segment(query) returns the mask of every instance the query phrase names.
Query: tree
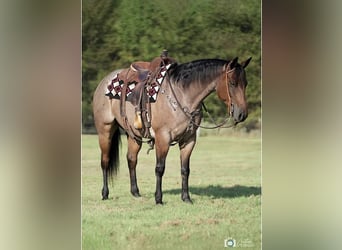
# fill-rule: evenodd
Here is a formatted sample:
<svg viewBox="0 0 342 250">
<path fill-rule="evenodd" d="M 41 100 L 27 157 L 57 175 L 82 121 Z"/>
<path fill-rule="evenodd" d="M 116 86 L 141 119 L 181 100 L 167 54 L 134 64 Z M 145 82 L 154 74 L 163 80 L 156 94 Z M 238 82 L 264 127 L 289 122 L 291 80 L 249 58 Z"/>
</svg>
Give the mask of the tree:
<svg viewBox="0 0 342 250">
<path fill-rule="evenodd" d="M 83 78 L 82 99 L 83 126 L 93 126 L 91 107 L 92 94 L 100 80 L 111 71 L 118 68 L 128 67 L 131 62 L 137 60 L 150 60 L 159 55 L 163 49 L 168 49 L 171 56 L 181 63 L 202 58 L 213 58 L 230 59 L 239 56 L 241 62 L 252 55 L 253 59 L 247 70 L 247 74 L 249 85 L 247 89 L 247 95 L 250 117 L 242 124 L 251 128 L 260 122 L 261 104 L 261 81 L 260 77 L 261 67 L 261 29 L 260 2 L 253 0 L 180 0 L 167 1 L 159 0 L 150 0 L 146 2 L 138 0 L 123 0 L 119 1 L 111 0 L 84 0 L 82 8 L 82 43 L 83 49 L 82 64 L 83 62 L 82 73 Z M 213 94 L 206 101 L 207 109 L 217 118 L 226 116 L 226 109 Z"/>
</svg>

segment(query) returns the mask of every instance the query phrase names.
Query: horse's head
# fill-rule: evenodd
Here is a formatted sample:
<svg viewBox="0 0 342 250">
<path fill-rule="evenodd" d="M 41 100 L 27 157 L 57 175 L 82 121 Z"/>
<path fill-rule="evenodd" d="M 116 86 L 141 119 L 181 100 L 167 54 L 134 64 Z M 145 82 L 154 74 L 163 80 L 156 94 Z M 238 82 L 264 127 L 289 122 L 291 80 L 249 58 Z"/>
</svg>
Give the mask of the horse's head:
<svg viewBox="0 0 342 250">
<path fill-rule="evenodd" d="M 244 68 L 245 69 L 250 62 L 251 58 L 248 59 L 240 64 L 238 62 L 238 57 L 228 62 L 224 67 L 223 72 L 223 76 L 218 84 L 216 89 L 218 97 L 227 105 L 228 112 L 234 119 L 235 124 L 242 122 L 247 118 L 248 114 L 248 110 L 245 92 L 247 84 L 247 81 Z"/>
</svg>

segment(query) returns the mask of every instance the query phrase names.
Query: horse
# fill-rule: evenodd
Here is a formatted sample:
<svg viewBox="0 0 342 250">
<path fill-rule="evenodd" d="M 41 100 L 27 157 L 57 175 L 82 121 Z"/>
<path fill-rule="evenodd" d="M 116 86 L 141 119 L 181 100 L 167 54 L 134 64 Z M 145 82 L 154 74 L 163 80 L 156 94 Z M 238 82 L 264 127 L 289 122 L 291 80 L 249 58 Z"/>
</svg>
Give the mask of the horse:
<svg viewBox="0 0 342 250">
<path fill-rule="evenodd" d="M 180 154 L 180 169 L 182 181 L 181 198 L 184 202 L 192 203 L 189 192 L 190 157 L 196 143 L 196 131 L 202 121 L 202 103 L 209 94 L 216 91 L 218 98 L 225 103 L 229 116 L 233 121 L 235 125 L 245 120 L 248 115 L 248 107 L 245 93 L 247 85 L 247 81 L 245 69 L 251 60 L 251 57 L 239 64 L 237 57 L 231 60 L 215 59 L 201 59 L 181 64 L 175 63 L 168 69 L 155 102 L 151 104 L 151 125 L 149 132 L 154 143 L 156 159 L 155 169 L 156 183 L 155 200 L 156 204 L 163 204 L 162 179 L 164 174 L 166 158 L 171 145 L 178 143 Z M 103 177 L 102 199 L 107 200 L 109 195 L 108 178 L 117 174 L 119 163 L 120 128 L 125 131 L 127 136 L 128 148 L 126 156 L 128 165 L 130 180 L 130 192 L 135 197 L 140 197 L 136 174 L 138 155 L 144 141 L 144 136 L 141 131 L 133 126 L 135 118 L 135 107 L 128 100 L 124 104 L 127 116 L 123 117 L 120 111 L 120 100 L 109 98 L 105 94 L 108 82 L 124 69 L 113 71 L 102 79 L 95 91 L 93 98 L 93 112 L 101 153 L 101 165 Z"/>
</svg>

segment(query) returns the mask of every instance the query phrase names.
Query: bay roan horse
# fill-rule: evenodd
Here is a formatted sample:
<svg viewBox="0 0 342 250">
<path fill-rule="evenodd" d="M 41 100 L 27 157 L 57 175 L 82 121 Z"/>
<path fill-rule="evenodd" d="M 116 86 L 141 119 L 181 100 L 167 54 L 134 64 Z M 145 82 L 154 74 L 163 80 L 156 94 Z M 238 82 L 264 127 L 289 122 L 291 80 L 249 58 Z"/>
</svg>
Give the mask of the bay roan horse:
<svg viewBox="0 0 342 250">
<path fill-rule="evenodd" d="M 181 64 L 174 64 L 169 68 L 160 88 L 156 102 L 151 104 L 151 125 L 150 132 L 155 143 L 156 161 L 155 169 L 156 183 L 155 200 L 157 204 L 162 204 L 162 179 L 165 168 L 165 162 L 171 143 L 178 143 L 180 151 L 182 186 L 181 197 L 184 202 L 192 202 L 189 195 L 188 180 L 190 171 L 189 164 L 191 154 L 196 142 L 196 131 L 201 122 L 202 114 L 202 101 L 211 93 L 216 91 L 219 98 L 226 104 L 228 112 L 235 124 L 244 121 L 248 114 L 245 92 L 247 84 L 245 69 L 251 58 L 241 63 L 236 58 L 230 61 L 218 59 L 203 59 Z M 99 138 L 99 143 L 101 151 L 101 166 L 103 173 L 103 183 L 102 196 L 103 200 L 108 199 L 109 192 L 108 185 L 108 178 L 117 172 L 119 165 L 119 150 L 120 136 L 119 127 L 125 128 L 124 120 L 120 113 L 120 99 L 110 99 L 105 93 L 108 82 L 121 70 L 116 70 L 109 74 L 101 81 L 94 94 L 93 103 L 94 118 Z M 127 136 L 128 142 L 127 160 L 130 177 L 131 192 L 134 197 L 140 197 L 136 175 L 137 157 L 142 145 L 143 138 L 140 131 L 133 127 L 135 116 L 135 108 L 130 102 L 126 102 L 126 121 L 131 127 L 135 137 Z"/>
</svg>

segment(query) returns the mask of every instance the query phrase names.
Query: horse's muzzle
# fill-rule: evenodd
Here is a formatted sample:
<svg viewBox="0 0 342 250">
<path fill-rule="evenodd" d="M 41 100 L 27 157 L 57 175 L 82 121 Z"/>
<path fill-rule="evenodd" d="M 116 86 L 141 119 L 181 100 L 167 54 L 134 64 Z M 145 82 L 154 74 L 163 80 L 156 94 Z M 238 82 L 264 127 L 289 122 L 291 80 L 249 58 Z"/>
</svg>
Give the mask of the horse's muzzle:
<svg viewBox="0 0 342 250">
<path fill-rule="evenodd" d="M 233 103 L 231 113 L 234 120 L 236 124 L 245 121 L 248 116 L 248 112 L 246 108 L 241 108 L 234 104 Z"/>
</svg>

